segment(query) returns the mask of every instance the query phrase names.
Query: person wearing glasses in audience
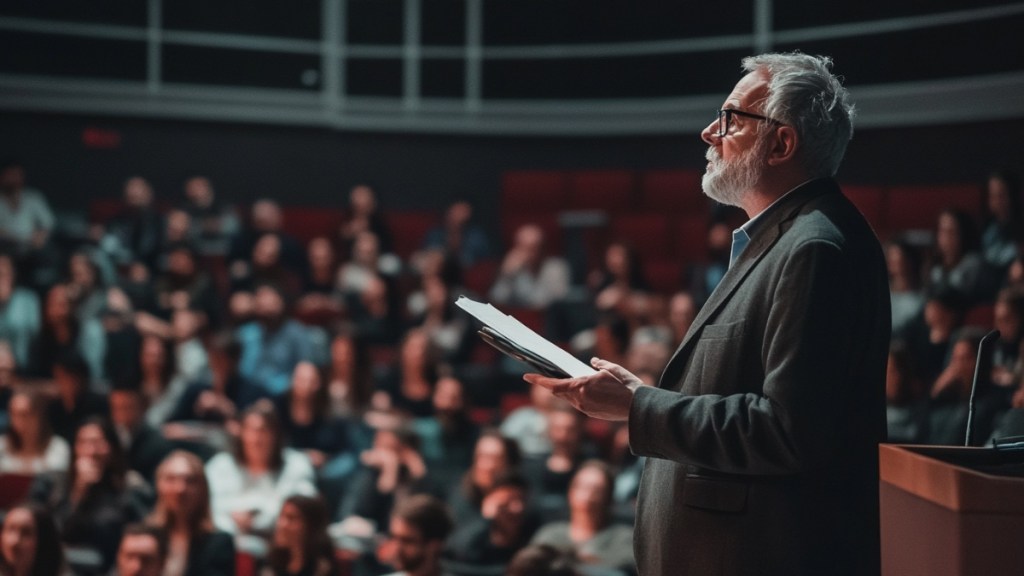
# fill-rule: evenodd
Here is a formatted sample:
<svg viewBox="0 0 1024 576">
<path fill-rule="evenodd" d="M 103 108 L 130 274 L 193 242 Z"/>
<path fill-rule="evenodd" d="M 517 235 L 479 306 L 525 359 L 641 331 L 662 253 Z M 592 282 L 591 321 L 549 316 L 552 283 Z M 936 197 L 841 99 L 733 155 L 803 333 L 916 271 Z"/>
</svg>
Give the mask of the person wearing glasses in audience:
<svg viewBox="0 0 1024 576">
<path fill-rule="evenodd" d="M 744 75 L 701 137 L 709 146 L 703 189 L 714 200 L 743 208 L 750 219 L 733 233 L 730 267 L 697 316 L 656 386 L 641 386 L 640 379 L 617 364 L 594 358 L 595 374 L 566 380 L 527 375 L 593 417 L 628 422 L 631 451 L 647 458 L 638 500 L 634 545 L 639 574 L 700 574 L 877 575 L 880 571 L 877 444 L 885 439 L 885 372 L 890 333 L 890 303 L 884 254 L 871 228 L 833 180 L 852 134 L 853 106 L 828 58 L 791 53 L 754 56 L 743 60 Z"/>
</svg>

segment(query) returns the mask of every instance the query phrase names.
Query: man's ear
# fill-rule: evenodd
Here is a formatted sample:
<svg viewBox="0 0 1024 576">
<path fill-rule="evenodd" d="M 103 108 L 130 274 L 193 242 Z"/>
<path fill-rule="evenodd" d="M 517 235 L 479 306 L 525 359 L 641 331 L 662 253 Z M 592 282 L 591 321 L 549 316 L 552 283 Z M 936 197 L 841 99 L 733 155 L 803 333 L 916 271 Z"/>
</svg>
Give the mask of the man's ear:
<svg viewBox="0 0 1024 576">
<path fill-rule="evenodd" d="M 795 130 L 789 126 L 777 126 L 772 138 L 772 142 L 767 159 L 769 165 L 775 166 L 788 163 L 794 160 L 796 154 L 800 144 L 799 138 Z"/>
</svg>

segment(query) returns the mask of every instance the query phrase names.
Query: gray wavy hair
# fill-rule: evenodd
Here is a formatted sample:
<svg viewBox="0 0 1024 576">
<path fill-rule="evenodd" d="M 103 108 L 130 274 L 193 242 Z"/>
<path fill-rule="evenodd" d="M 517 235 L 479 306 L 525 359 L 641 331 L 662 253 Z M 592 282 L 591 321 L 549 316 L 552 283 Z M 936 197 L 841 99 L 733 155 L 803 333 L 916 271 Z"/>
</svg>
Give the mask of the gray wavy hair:
<svg viewBox="0 0 1024 576">
<path fill-rule="evenodd" d="M 842 86 L 841 79 L 831 73 L 832 59 L 825 56 L 814 56 L 796 52 L 792 53 L 771 53 L 748 57 L 741 62 L 744 71 L 766 73 L 769 83 L 764 108 L 765 115 L 795 129 L 801 144 L 800 161 L 812 177 L 835 176 L 853 132 L 854 105 L 850 101 L 848 90 Z"/>
</svg>

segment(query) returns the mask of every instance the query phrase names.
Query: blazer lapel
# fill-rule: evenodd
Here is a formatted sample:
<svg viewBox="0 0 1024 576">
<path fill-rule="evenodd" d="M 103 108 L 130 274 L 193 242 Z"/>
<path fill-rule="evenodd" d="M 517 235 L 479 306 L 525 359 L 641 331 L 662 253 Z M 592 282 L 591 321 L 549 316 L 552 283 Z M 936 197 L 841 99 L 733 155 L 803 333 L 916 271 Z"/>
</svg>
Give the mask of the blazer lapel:
<svg viewBox="0 0 1024 576">
<path fill-rule="evenodd" d="M 782 205 L 777 206 L 765 215 L 766 220 L 758 225 L 758 230 L 738 259 L 726 273 L 707 301 L 698 313 L 681 343 L 667 365 L 659 381 L 658 386 L 674 385 L 679 379 L 695 337 L 702 329 L 732 297 L 743 281 L 758 264 L 784 232 L 784 224 L 794 218 L 808 200 L 837 187 L 824 185 L 829 181 L 815 180 L 798 187 L 782 200 Z"/>
</svg>

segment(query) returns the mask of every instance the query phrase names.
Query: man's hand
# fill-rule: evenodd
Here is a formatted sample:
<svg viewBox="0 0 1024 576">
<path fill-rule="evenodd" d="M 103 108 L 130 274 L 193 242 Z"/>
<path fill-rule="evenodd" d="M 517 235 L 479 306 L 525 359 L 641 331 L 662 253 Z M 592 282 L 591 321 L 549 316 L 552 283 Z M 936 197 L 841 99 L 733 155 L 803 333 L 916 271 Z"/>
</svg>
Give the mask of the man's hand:
<svg viewBox="0 0 1024 576">
<path fill-rule="evenodd" d="M 599 371 L 591 376 L 563 379 L 551 378 L 536 374 L 525 374 L 524 379 L 532 384 L 538 384 L 548 389 L 557 397 L 567 400 L 576 408 L 589 416 L 605 420 L 618 421 L 627 420 L 634 390 L 642 384 L 639 378 L 617 364 L 594 358 L 590 364 Z"/>
</svg>

